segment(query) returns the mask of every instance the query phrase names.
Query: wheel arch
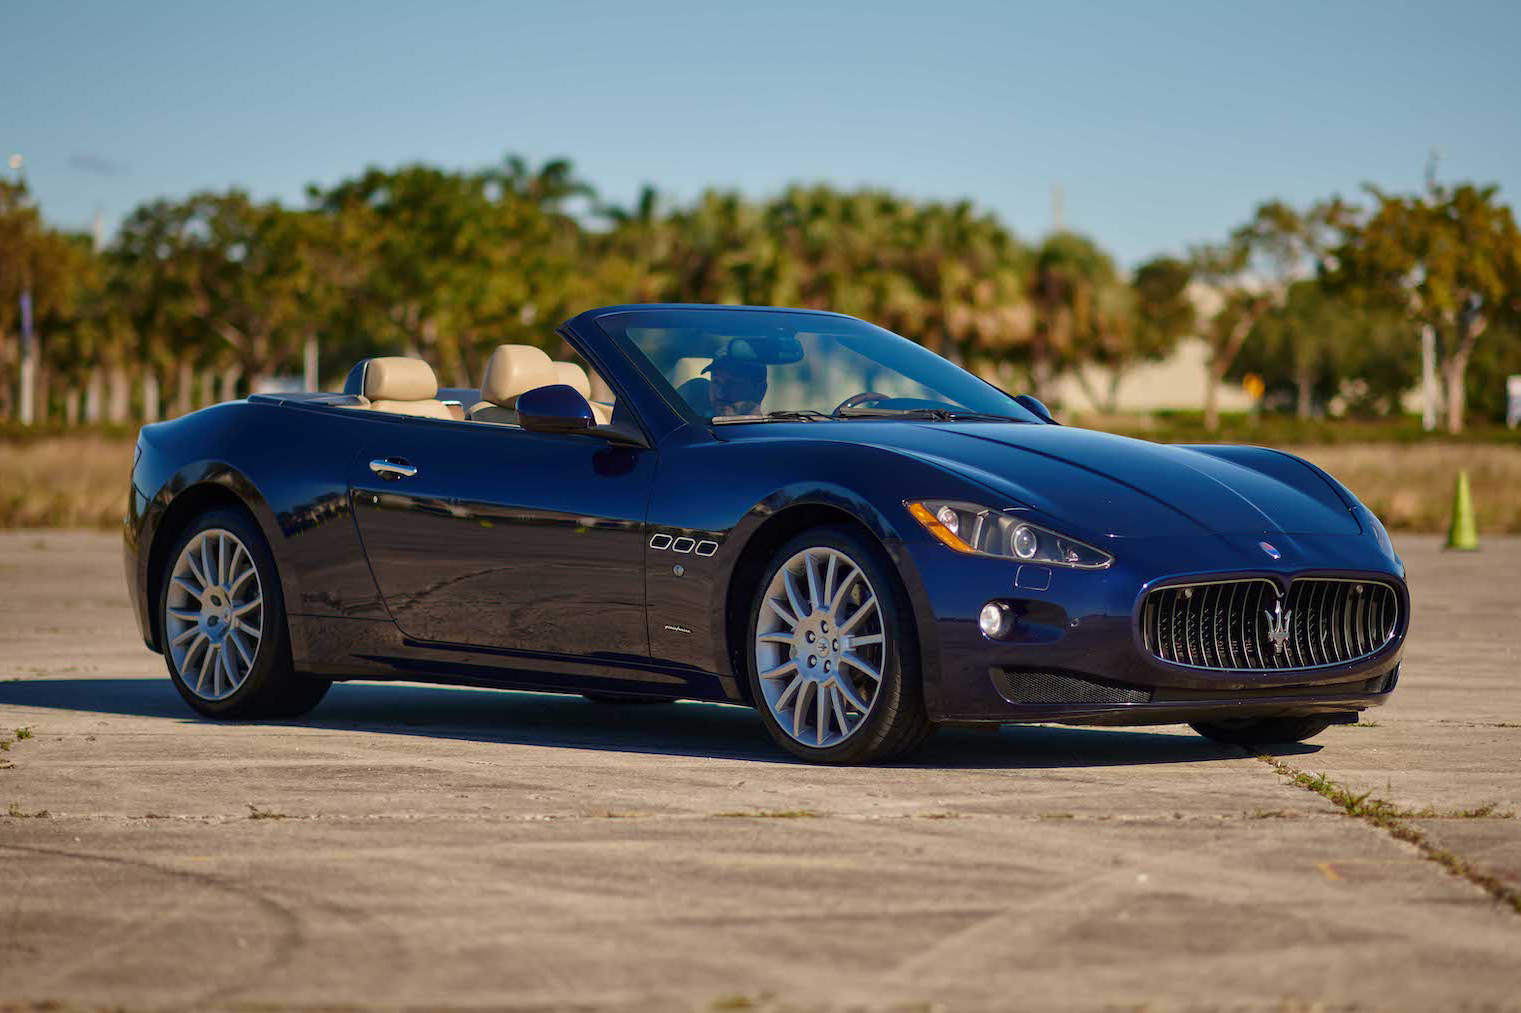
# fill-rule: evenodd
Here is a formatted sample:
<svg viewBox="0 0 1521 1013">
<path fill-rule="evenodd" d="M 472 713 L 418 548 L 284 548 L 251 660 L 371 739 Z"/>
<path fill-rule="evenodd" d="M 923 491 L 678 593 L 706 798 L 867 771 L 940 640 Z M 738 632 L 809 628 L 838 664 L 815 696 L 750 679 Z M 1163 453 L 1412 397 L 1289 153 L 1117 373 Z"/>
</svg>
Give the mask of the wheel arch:
<svg viewBox="0 0 1521 1013">
<path fill-rule="evenodd" d="M 142 577 L 152 649 L 162 652 L 163 645 L 157 595 L 174 541 L 182 531 L 198 517 L 211 509 L 228 508 L 241 510 L 251 518 L 275 556 L 286 601 L 292 600 L 287 567 L 279 566 L 277 527 L 274 517 L 263 497 L 248 479 L 228 464 L 206 463 L 177 472 L 155 498 L 149 541 Z"/>
<path fill-rule="evenodd" d="M 858 500 L 814 494 L 772 505 L 773 499 L 757 506 L 748 518 L 754 525 L 732 567 L 724 589 L 720 631 L 714 631 L 722 637 L 723 655 L 743 702 L 751 704 L 746 653 L 751 595 L 765 568 L 780 547 L 803 530 L 823 526 L 839 526 L 853 531 L 881 550 L 904 585 L 916 614 L 916 627 L 924 629 L 918 597 L 914 592 L 918 574 L 904 572 L 913 566 L 905 553 L 894 550 L 899 541 L 895 530 L 880 513 Z M 920 637 L 920 652 L 924 654 L 924 637 Z"/>
</svg>

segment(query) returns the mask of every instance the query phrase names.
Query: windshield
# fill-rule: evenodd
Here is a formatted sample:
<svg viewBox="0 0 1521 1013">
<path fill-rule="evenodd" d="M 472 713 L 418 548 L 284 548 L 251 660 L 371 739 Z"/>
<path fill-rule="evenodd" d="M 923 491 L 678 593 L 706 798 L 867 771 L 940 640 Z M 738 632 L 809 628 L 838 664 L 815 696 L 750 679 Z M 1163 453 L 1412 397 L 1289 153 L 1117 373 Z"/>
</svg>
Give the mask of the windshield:
<svg viewBox="0 0 1521 1013">
<path fill-rule="evenodd" d="M 938 414 L 988 415 L 1032 423 L 1041 421 L 1006 394 L 919 345 L 883 329 L 852 318 L 824 314 L 746 309 L 640 309 L 599 318 L 598 324 L 627 352 L 641 371 L 682 411 L 697 420 L 753 419 L 774 413 L 850 417 L 911 415 L 932 417 Z"/>
</svg>

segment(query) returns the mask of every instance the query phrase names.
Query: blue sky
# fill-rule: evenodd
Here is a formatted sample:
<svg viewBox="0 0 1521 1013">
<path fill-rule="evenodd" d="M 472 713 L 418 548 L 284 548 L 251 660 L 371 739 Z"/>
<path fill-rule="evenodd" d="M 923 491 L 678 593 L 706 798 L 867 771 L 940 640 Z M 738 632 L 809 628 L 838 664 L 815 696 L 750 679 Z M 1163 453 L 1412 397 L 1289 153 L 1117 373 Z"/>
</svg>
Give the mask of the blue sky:
<svg viewBox="0 0 1521 1013">
<path fill-rule="evenodd" d="M 100 209 L 111 226 L 140 199 L 238 185 L 258 195 L 300 202 L 307 182 L 332 182 L 367 165 L 420 161 L 474 168 L 516 151 L 536 160 L 564 154 L 610 199 L 628 201 L 647 180 L 683 199 L 715 184 L 762 196 L 793 180 L 882 185 L 917 197 L 972 198 L 1028 238 L 1050 229 L 1053 186 L 1061 185 L 1068 225 L 1092 233 L 1127 263 L 1223 234 L 1266 196 L 1302 202 L 1334 192 L 1355 193 L 1362 182 L 1415 189 L 1430 148 L 1443 149 L 1442 177 L 1497 182 L 1513 204 L 1521 187 L 1521 4 L 1323 4 L 850 2 L 554 3 L 75 3 L 10 0 L 0 12 L 0 154 L 25 153 L 29 180 L 51 221 L 83 227 Z"/>
</svg>

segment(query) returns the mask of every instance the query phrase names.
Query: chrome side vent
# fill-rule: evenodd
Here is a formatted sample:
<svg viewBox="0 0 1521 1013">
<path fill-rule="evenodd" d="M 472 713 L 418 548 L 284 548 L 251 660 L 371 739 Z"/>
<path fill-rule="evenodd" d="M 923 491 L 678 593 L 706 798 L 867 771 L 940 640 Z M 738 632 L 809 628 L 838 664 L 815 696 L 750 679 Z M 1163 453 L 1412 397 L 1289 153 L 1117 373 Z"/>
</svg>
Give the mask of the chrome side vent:
<svg viewBox="0 0 1521 1013">
<path fill-rule="evenodd" d="M 1219 670 L 1258 671 L 1316 668 L 1349 663 L 1375 654 L 1393 640 L 1399 628 L 1399 596 L 1393 587 L 1380 581 L 1306 577 L 1294 580 L 1287 595 L 1281 597 L 1277 585 L 1264 578 L 1207 582 L 1159 588 L 1148 593 L 1140 617 L 1140 630 L 1145 648 L 1158 659 L 1192 667 Z"/>
</svg>

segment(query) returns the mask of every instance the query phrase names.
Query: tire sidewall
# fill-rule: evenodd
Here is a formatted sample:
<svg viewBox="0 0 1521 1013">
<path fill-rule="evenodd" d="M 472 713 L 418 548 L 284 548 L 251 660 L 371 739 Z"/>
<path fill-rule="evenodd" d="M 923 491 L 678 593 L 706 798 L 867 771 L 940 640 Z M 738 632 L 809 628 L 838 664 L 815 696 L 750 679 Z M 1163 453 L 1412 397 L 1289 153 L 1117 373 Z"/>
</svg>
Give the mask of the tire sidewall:
<svg viewBox="0 0 1521 1013">
<path fill-rule="evenodd" d="M 157 596 L 157 616 L 166 666 L 175 688 L 193 709 L 207 717 L 230 719 L 253 716 L 258 702 L 268 698 L 269 692 L 290 670 L 290 653 L 282 591 L 275 562 L 267 543 L 254 521 L 245 512 L 230 508 L 217 508 L 201 515 L 176 537 L 161 574 Z M 262 635 L 252 669 L 236 691 L 224 699 L 212 701 L 196 695 L 177 669 L 165 635 L 168 593 L 175 567 L 186 545 L 199 534 L 210 529 L 223 529 L 236 536 L 253 559 L 264 603 Z"/>
<path fill-rule="evenodd" d="M 883 551 L 848 529 L 834 527 L 816 527 L 800 533 L 777 550 L 765 568 L 753 594 L 745 630 L 744 657 L 749 688 L 754 705 L 772 736 L 795 756 L 812 763 L 845 764 L 873 759 L 868 753 L 883 725 L 894 718 L 886 701 L 899 698 L 903 681 L 920 679 L 919 649 L 910 607 L 892 563 Z M 882 627 L 890 633 L 884 670 L 866 718 L 849 739 L 823 749 L 798 742 L 778 723 L 765 699 L 755 656 L 755 636 L 768 589 L 779 569 L 802 550 L 823 546 L 845 552 L 866 575 L 882 612 Z"/>
</svg>

